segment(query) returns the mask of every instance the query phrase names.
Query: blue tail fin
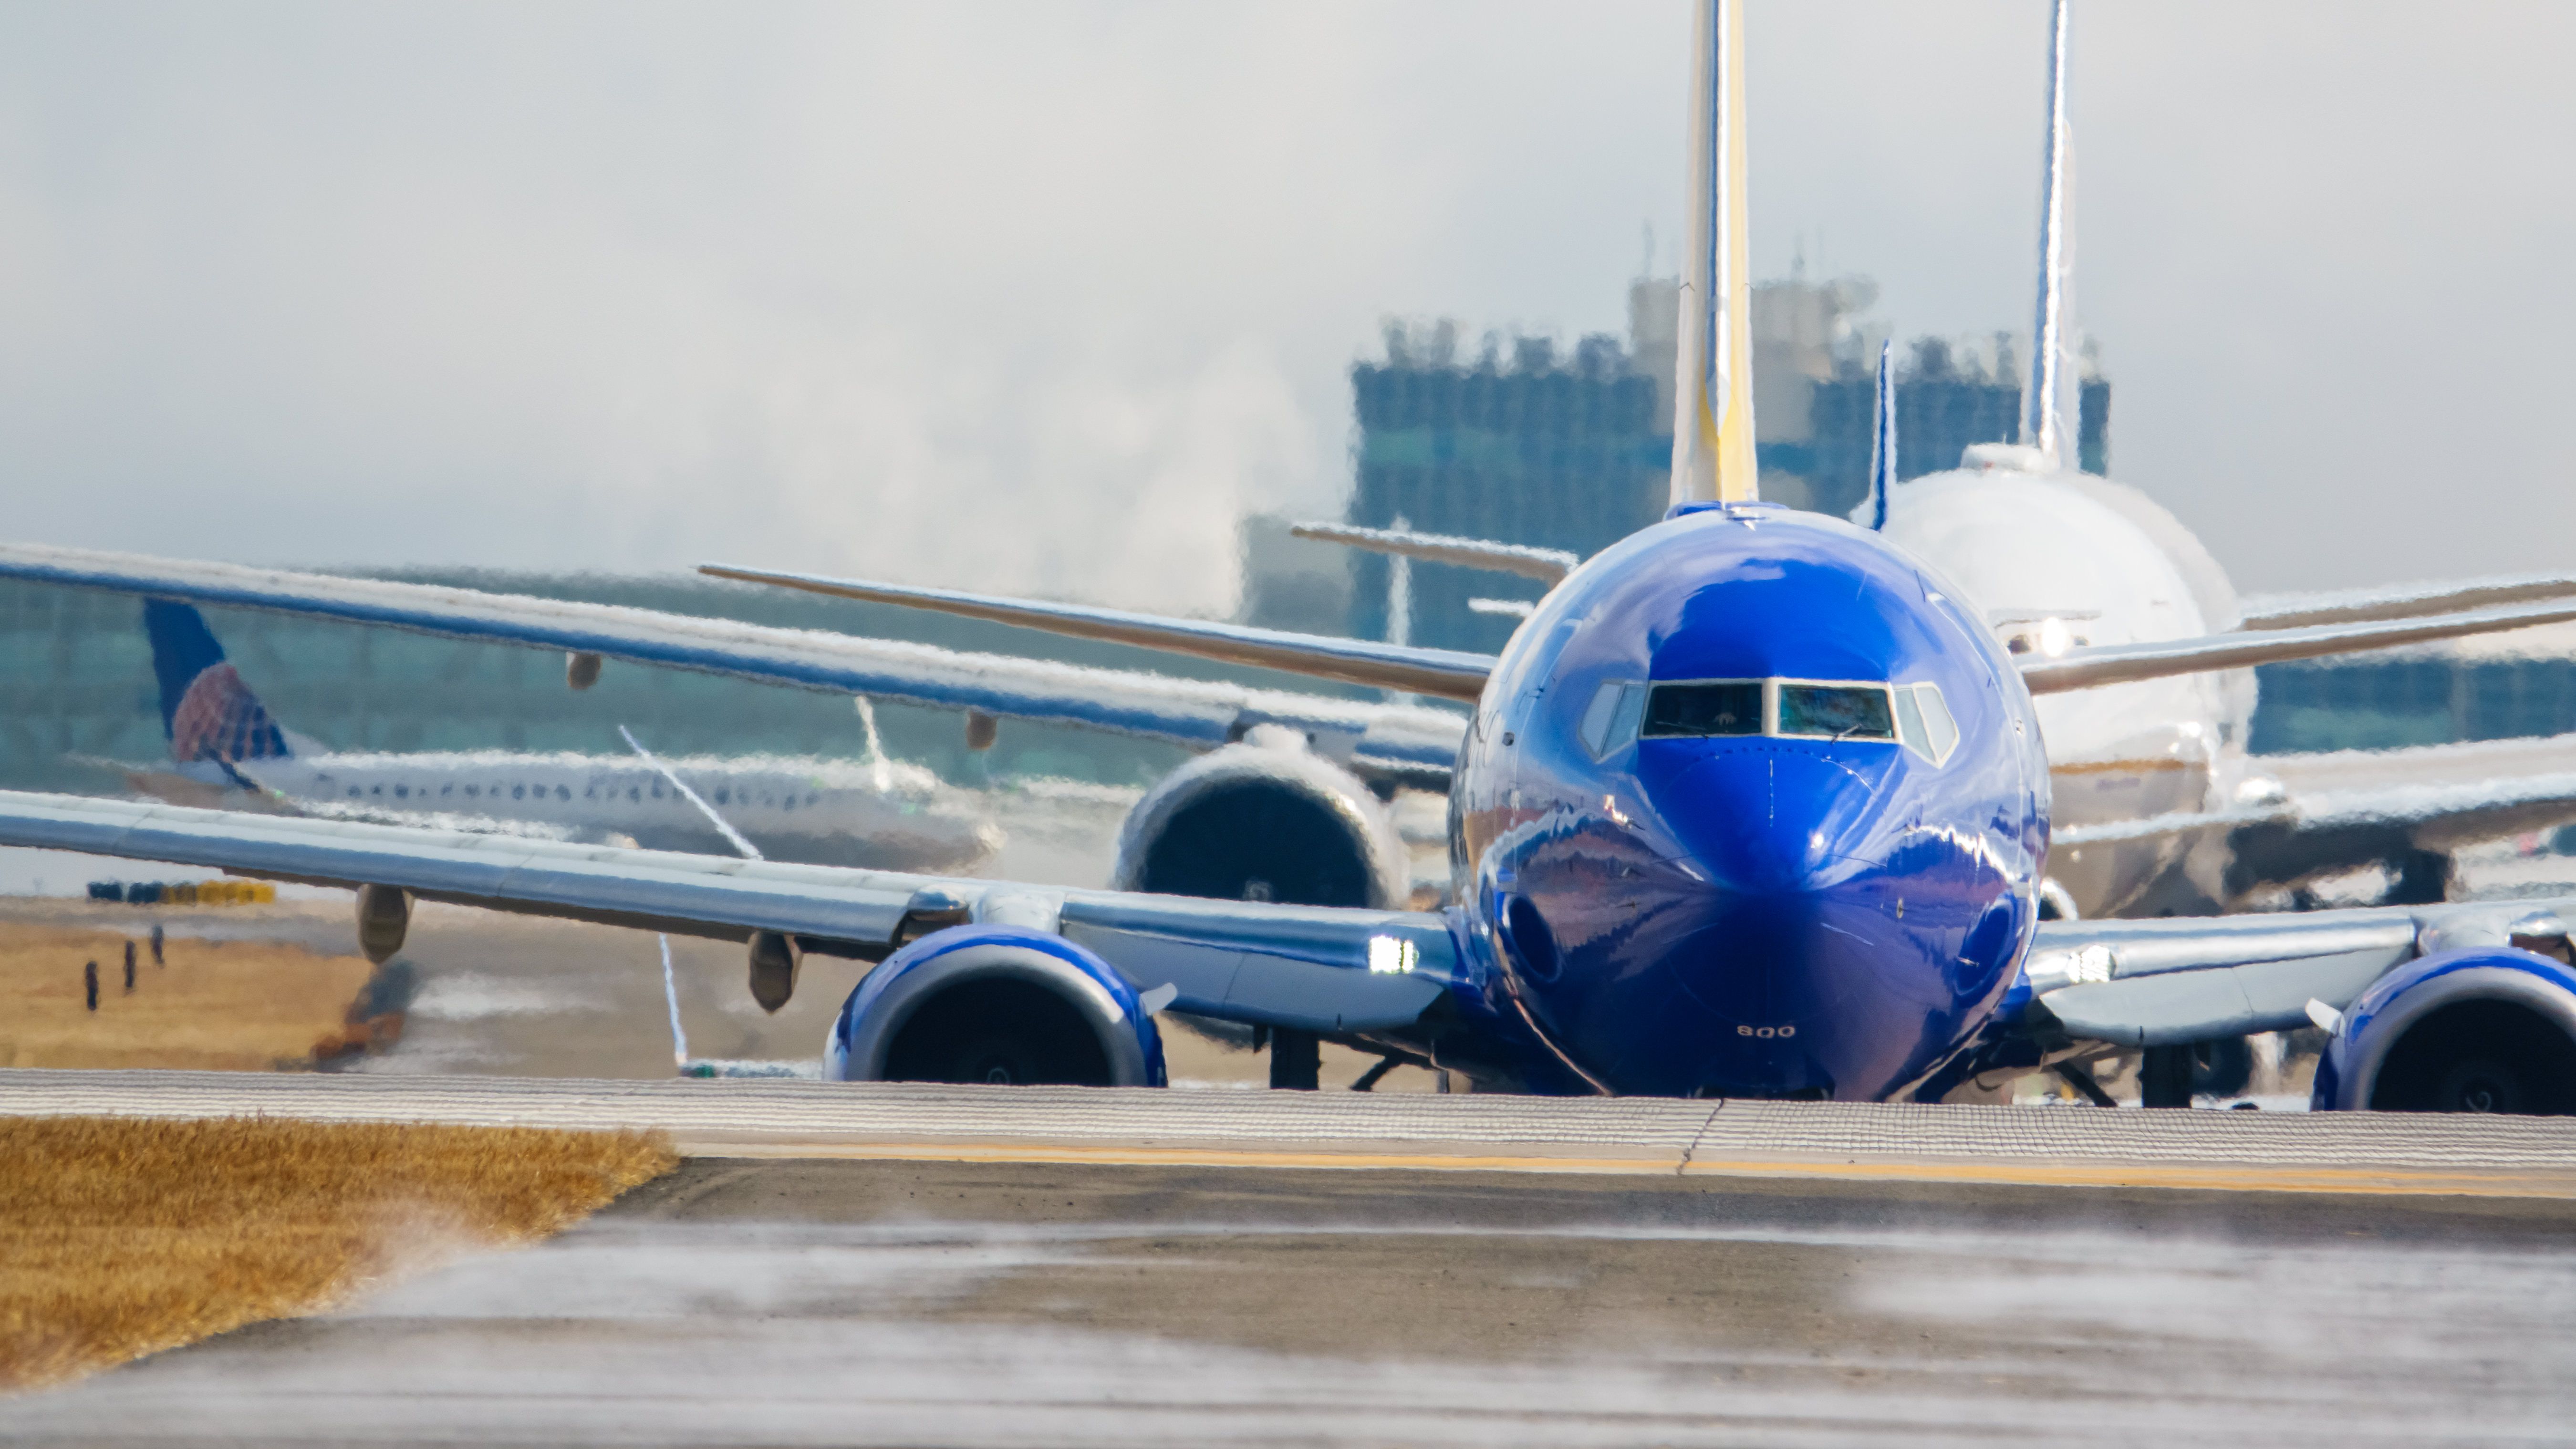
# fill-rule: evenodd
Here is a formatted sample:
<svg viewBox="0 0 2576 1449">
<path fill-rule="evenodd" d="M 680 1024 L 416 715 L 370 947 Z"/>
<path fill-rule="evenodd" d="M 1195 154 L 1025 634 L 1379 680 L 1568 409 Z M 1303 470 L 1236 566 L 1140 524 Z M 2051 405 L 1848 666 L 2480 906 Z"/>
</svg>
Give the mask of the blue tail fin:
<svg viewBox="0 0 2576 1449">
<path fill-rule="evenodd" d="M 1873 443 L 1868 492 L 1849 516 L 1852 522 L 1878 531 L 1886 528 L 1889 500 L 1896 477 L 1896 436 L 1895 397 L 1891 342 L 1883 342 L 1876 375 L 1873 427 Z"/>
<path fill-rule="evenodd" d="M 195 606 L 149 598 L 144 602 L 144 624 L 151 646 L 163 717 L 173 759 L 180 762 L 283 759 L 291 753 L 277 724 L 228 663 L 221 646 Z"/>
</svg>

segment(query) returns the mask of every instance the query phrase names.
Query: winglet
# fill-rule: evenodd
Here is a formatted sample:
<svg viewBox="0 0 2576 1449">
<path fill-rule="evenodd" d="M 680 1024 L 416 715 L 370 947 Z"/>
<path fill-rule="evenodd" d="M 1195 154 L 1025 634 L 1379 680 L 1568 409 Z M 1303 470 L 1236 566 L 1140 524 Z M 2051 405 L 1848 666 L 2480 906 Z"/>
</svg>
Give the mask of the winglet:
<svg viewBox="0 0 2576 1449">
<path fill-rule="evenodd" d="M 2038 450 L 2046 467 L 2056 468 L 2061 452 L 2061 389 L 2065 346 L 2064 314 L 2067 259 L 2064 222 L 2066 165 L 2069 136 L 2066 99 L 2066 70 L 2069 0 L 2055 0 L 2052 15 L 2047 131 L 2044 147 L 2038 282 L 2029 373 L 2024 389 L 2020 443 Z"/>
<path fill-rule="evenodd" d="M 1751 385 L 1749 257 L 1746 204 L 1741 0 L 1706 0 L 1696 9 L 1692 134 L 1687 205 L 1689 250 L 1680 283 L 1671 500 L 1674 505 L 1757 499 L 1758 477 Z"/>
</svg>

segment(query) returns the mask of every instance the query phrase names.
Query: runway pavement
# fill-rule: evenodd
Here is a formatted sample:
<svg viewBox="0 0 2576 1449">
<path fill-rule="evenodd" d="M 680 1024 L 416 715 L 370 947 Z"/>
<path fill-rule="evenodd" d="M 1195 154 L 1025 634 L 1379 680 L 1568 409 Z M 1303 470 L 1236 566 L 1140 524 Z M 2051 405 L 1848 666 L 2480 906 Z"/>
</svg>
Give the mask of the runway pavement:
<svg viewBox="0 0 2576 1449">
<path fill-rule="evenodd" d="M 1814 1445 L 2477 1444 L 2566 1441 L 2576 1406 L 2576 1222 L 2558 1200 L 2119 1190 L 1778 1178 L 701 1158 L 549 1245 L 455 1264 L 321 1318 L 259 1325 L 52 1393 L 0 1402 L 0 1444 L 89 1446 L 374 1444 L 723 1445 L 1709 1444 Z"/>
<path fill-rule="evenodd" d="M 1448 1096 L 859 1084 L 767 1079 L 637 1081 L 0 1070 L 0 1113 L 193 1117 L 280 1115 L 325 1120 L 418 1121 L 665 1130 L 690 1155 L 1233 1167 L 1467 1170 L 1693 1176 L 1732 1175 L 2344 1193 L 2576 1198 L 2576 1119 L 2112 1110 L 2099 1108 Z"/>
</svg>

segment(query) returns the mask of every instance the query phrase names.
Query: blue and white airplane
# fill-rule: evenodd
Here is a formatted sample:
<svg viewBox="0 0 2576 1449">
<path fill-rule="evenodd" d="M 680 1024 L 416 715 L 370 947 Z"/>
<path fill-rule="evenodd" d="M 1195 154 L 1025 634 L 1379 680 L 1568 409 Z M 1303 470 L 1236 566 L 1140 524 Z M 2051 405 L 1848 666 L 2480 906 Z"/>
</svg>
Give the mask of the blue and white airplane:
<svg viewBox="0 0 2576 1449">
<path fill-rule="evenodd" d="M 754 975 L 790 976 L 806 951 L 875 961 L 830 1031 L 825 1071 L 836 1079 L 1153 1086 L 1164 1081 L 1157 1013 L 1179 1011 L 1268 1029 L 1274 1086 L 1313 1087 L 1319 1036 L 1508 1090 L 1937 1101 L 2050 1068 L 2089 1088 L 2073 1058 L 2104 1043 L 2159 1045 L 2321 1021 L 2336 1032 L 2317 1085 L 2317 1106 L 2551 1112 L 2576 1109 L 2576 979 L 2563 920 L 2528 903 L 2115 922 L 2038 920 L 2050 833 L 2050 785 L 2035 696 L 2576 618 L 2568 602 L 2012 655 L 1935 571 L 1884 535 L 1753 497 L 1738 0 L 1713 0 L 1696 24 L 1692 251 L 1671 515 L 1571 571 L 1498 658 L 853 581 L 716 570 L 1472 703 L 1447 779 L 1454 904 L 1438 912 L 1035 887 L 25 794 L 0 794 L 0 842 L 187 863 L 357 888 L 361 938 L 372 953 L 399 945 L 415 898 L 745 940 Z M 869 670 L 900 684 L 906 667 L 887 646 L 690 632 L 693 621 L 205 565 L 17 548 L 0 565 L 18 576 L 303 612 L 839 688 Z M 1156 728 L 1151 684 L 923 655 L 907 688 L 976 710 L 1061 717 L 1133 706 L 1121 728 Z M 1371 715 L 1337 756 L 1391 776 L 1426 769 L 1400 716 Z M 1223 847 L 1227 817 L 1178 807 L 1162 819 Z M 1085 703 L 1042 699 L 1048 676 Z"/>
<path fill-rule="evenodd" d="M 640 750 L 617 755 L 514 751 L 341 752 L 285 728 L 240 676 L 198 608 L 167 599 L 146 599 L 143 610 L 171 759 L 160 765 L 95 762 L 116 769 L 137 792 L 180 804 L 527 834 L 549 839 L 637 844 L 659 850 L 722 852 L 746 847 L 767 858 L 823 864 L 962 871 L 988 859 L 1002 842 L 983 801 L 944 784 L 927 768 L 885 756 L 870 713 L 862 712 L 871 755 L 860 762 L 776 756 L 658 758 Z"/>
<path fill-rule="evenodd" d="M 2038 704 L 2053 776 L 2052 841 L 2043 912 L 2055 918 L 2220 912 L 2268 905 L 2320 879 L 2378 866 L 2393 875 L 2388 903 L 2435 904 L 2447 897 L 2452 856 L 2466 846 L 2576 821 L 2576 736 L 2331 754 L 2249 754 L 2256 682 L 2250 670 L 2201 672 L 2046 696 Z M 2051 10 L 2033 326 L 2018 443 L 1973 444 L 1958 467 L 1896 481 L 1896 412 L 1887 351 L 1882 349 L 1872 488 L 1851 516 L 1937 568 L 2011 653 L 2057 656 L 2076 646 L 2192 639 L 2206 634 L 2458 613 L 2474 607 L 2576 597 L 2576 574 L 2485 577 L 2329 594 L 2241 596 L 2199 538 L 2143 491 L 2066 466 L 2064 403 L 2072 395 L 2068 297 L 2068 0 L 2055 0 Z M 1581 560 L 1562 550 L 1393 530 L 1306 524 L 1300 535 L 1435 562 L 1512 573 L 1552 586 Z"/>
</svg>

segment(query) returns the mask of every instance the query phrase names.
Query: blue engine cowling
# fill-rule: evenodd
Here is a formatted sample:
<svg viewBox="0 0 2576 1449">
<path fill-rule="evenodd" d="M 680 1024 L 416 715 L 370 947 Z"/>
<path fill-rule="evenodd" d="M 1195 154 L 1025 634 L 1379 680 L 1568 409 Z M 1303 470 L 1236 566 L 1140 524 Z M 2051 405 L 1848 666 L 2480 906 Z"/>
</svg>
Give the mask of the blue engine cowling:
<svg viewBox="0 0 2576 1449">
<path fill-rule="evenodd" d="M 2492 947 L 2429 955 L 2383 977 L 2345 1011 L 2317 1068 L 2311 1109 L 2492 1112 L 2539 1115 L 2576 1114 L 2576 970 L 2557 960 L 2526 950 Z"/>
<path fill-rule="evenodd" d="M 850 995 L 828 1039 L 824 1075 L 828 1080 L 969 1082 L 1103 1086 L 1164 1086 L 1167 1078 L 1158 1029 L 1126 979 L 1089 951 L 1059 936 L 1011 926 L 969 923 L 937 931 L 899 949 L 868 975 Z"/>
</svg>

